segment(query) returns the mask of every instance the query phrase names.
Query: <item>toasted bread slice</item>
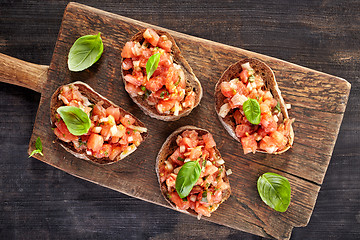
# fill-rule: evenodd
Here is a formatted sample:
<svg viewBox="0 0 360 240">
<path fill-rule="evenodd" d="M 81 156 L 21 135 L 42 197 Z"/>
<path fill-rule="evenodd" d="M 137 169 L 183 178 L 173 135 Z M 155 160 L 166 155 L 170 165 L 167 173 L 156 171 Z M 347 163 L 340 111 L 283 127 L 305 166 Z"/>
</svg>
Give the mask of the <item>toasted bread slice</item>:
<svg viewBox="0 0 360 240">
<path fill-rule="evenodd" d="M 195 103 L 193 107 L 185 109 L 179 112 L 178 116 L 163 113 L 162 115 L 157 111 L 155 107 L 148 104 L 143 95 L 134 97 L 130 96 L 135 103 L 143 110 L 143 112 L 153 118 L 165 121 L 174 121 L 186 116 L 199 104 L 203 94 L 203 92 L 200 81 L 198 80 L 189 64 L 181 54 L 180 50 L 172 36 L 168 33 L 164 31 L 160 30 L 155 30 L 159 36 L 166 35 L 168 39 L 172 42 L 171 54 L 173 58 L 174 63 L 180 65 L 185 75 L 186 83 L 186 90 L 192 89 L 195 94 Z M 141 45 L 144 41 L 143 33 L 147 30 L 145 29 L 135 34 L 131 39 L 131 41 L 139 42 Z M 121 66 L 122 78 L 125 85 L 126 83 L 124 76 L 132 73 L 132 69 L 128 70 L 124 70 Z"/>
<path fill-rule="evenodd" d="M 220 109 L 224 102 L 226 98 L 221 91 L 221 83 L 238 77 L 240 72 L 243 70 L 241 65 L 249 62 L 250 66 L 255 70 L 255 74 L 257 74 L 261 76 L 265 83 L 265 88 L 271 92 L 274 98 L 274 99 L 278 101 L 283 115 L 283 120 L 293 122 L 289 117 L 286 105 L 281 95 L 281 92 L 276 81 L 274 73 L 270 67 L 263 62 L 257 59 L 249 58 L 237 62 L 229 67 L 222 75 L 215 87 L 215 108 L 221 123 L 231 136 L 236 140 L 240 142 L 240 138 L 237 137 L 235 133 L 236 124 L 231 114 L 229 114 L 223 119 L 219 114 Z M 279 151 L 277 151 L 273 154 L 279 154 L 285 152 L 292 147 L 294 140 L 294 134 L 293 129 L 290 123 L 290 133 L 288 137 L 288 142 L 285 148 Z M 268 152 L 258 149 L 257 152 L 267 153 Z"/>
<path fill-rule="evenodd" d="M 74 85 L 78 87 L 81 94 L 88 98 L 90 102 L 95 104 L 100 101 L 104 102 L 102 106 L 106 108 L 110 106 L 119 107 L 121 116 L 123 116 L 127 114 L 133 117 L 135 120 L 134 126 L 145 127 L 145 125 L 139 120 L 130 113 L 120 107 L 116 105 L 112 102 L 99 94 L 93 90 L 90 86 L 82 82 L 78 81 L 68 85 Z M 57 139 L 60 145 L 67 151 L 71 153 L 78 158 L 88 160 L 94 162 L 98 164 L 109 164 L 114 163 L 124 158 L 119 155 L 113 160 L 112 160 L 107 157 L 101 158 L 97 158 L 91 155 L 86 154 L 85 150 L 77 151 L 74 147 L 72 142 L 69 143 L 61 141 L 60 139 Z M 55 122 L 57 121 L 56 116 L 57 110 L 59 107 L 64 105 L 62 101 L 58 99 L 62 86 L 56 90 L 52 96 L 50 104 L 50 114 L 51 126 L 55 128 Z M 141 135 L 144 141 L 148 134 L 147 132 L 143 132 Z"/>
<path fill-rule="evenodd" d="M 160 166 L 171 156 L 178 146 L 176 142 L 177 137 L 182 133 L 187 130 L 195 130 L 199 136 L 205 135 L 205 134 L 209 133 L 207 130 L 195 127 L 196 126 L 184 126 L 174 131 L 167 139 L 166 139 L 161 148 L 157 156 L 155 168 L 160 186 L 160 189 L 162 194 L 166 200 L 172 207 L 177 209 L 178 211 L 186 213 L 192 215 L 199 216 L 195 211 L 191 209 L 183 210 L 179 209 L 171 200 L 169 197 L 167 187 L 165 182 L 161 183 L 160 176 Z M 228 199 L 231 193 L 231 189 L 230 187 L 223 191 L 222 195 L 222 199 L 220 203 L 214 204 L 211 208 L 211 213 L 215 211 L 219 207 L 221 203 Z M 229 180 L 226 172 L 223 181 L 230 186 Z M 218 150 L 215 145 L 214 149 L 216 154 L 220 160 L 221 156 L 219 150 Z M 225 172 L 226 171 L 224 163 L 218 168 L 222 168 Z"/>
</svg>

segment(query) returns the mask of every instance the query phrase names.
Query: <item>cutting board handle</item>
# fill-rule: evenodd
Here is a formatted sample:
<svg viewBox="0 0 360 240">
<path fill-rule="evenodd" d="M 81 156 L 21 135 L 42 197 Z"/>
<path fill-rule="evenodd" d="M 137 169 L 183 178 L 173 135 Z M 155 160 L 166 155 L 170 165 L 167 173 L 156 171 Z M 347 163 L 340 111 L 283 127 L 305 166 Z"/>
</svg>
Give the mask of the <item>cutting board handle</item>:
<svg viewBox="0 0 360 240">
<path fill-rule="evenodd" d="M 47 80 L 47 74 L 49 66 L 35 64 L 23 61 L 9 56 L 4 54 L 0 53 L 0 82 L 3 82 L 20 86 L 31 89 L 37 92 L 41 93 L 44 85 Z"/>
</svg>

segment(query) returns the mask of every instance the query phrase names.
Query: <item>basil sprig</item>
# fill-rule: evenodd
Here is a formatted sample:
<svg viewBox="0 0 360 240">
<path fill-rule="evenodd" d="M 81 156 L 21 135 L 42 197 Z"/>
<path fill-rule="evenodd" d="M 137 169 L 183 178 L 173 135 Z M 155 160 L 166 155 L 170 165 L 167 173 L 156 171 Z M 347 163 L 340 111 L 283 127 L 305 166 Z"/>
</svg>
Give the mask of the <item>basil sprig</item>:
<svg viewBox="0 0 360 240">
<path fill-rule="evenodd" d="M 281 212 L 285 212 L 290 204 L 291 194 L 291 189 L 289 181 L 284 177 L 280 175 L 273 173 L 268 172 L 259 177 L 257 182 L 257 186 L 258 192 L 262 200 L 270 207 L 277 211 Z"/>
<path fill-rule="evenodd" d="M 42 149 L 43 151 L 42 143 L 40 137 L 37 137 L 35 144 L 35 147 L 36 149 L 32 151 L 29 157 L 29 158 L 33 156 L 35 154 L 41 154 L 39 155 L 43 156 Z"/>
<path fill-rule="evenodd" d="M 147 79 L 148 81 L 153 74 L 157 68 L 160 60 L 160 57 L 161 53 L 157 53 L 153 55 L 147 60 L 146 67 Z"/>
<path fill-rule="evenodd" d="M 248 98 L 243 104 L 243 109 L 245 116 L 250 123 L 257 125 L 260 123 L 261 113 L 260 106 L 257 100 Z"/>
<path fill-rule="evenodd" d="M 275 109 L 279 112 L 281 112 L 280 103 L 281 102 L 277 102 L 277 106 L 276 104 Z"/>
<path fill-rule="evenodd" d="M 86 35 L 79 38 L 75 41 L 69 52 L 68 59 L 68 66 L 69 70 L 77 72 L 84 70 L 88 68 L 98 61 L 101 56 L 103 52 L 103 44 L 102 40 L 100 36 L 100 32 L 96 35 Z"/>
<path fill-rule="evenodd" d="M 74 135 L 79 136 L 85 134 L 89 131 L 91 124 L 91 122 L 88 116 L 84 111 L 79 108 L 72 106 L 62 106 L 57 109 L 57 111 L 67 127 L 70 133 Z"/>
<path fill-rule="evenodd" d="M 180 198 L 184 198 L 188 196 L 193 187 L 199 178 L 200 177 L 201 169 L 199 162 L 199 160 L 195 161 L 191 161 L 187 162 L 183 165 L 178 173 L 176 180 L 175 185 L 176 190 Z"/>
</svg>

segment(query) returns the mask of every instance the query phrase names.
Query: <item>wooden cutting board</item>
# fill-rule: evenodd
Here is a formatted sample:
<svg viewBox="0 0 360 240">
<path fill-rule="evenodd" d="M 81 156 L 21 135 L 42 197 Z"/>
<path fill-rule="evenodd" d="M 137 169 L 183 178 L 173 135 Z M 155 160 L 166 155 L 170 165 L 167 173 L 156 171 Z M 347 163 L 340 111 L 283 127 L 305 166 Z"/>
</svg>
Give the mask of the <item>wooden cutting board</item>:
<svg viewBox="0 0 360 240">
<path fill-rule="evenodd" d="M 227 167 L 234 173 L 229 176 L 233 195 L 209 218 L 203 217 L 202 219 L 261 236 L 289 240 L 293 227 L 306 226 L 310 218 L 332 154 L 350 91 L 350 85 L 346 80 L 270 57 L 233 47 L 168 30 L 173 36 L 203 86 L 204 96 L 200 104 L 190 115 L 175 122 L 162 122 L 146 116 L 131 100 L 124 88 L 121 78 L 121 50 L 125 43 L 139 30 L 148 27 L 161 28 L 76 3 L 70 3 L 66 8 L 50 67 L 28 63 L 0 54 L 0 81 L 23 86 L 42 93 L 29 148 L 29 153 L 34 149 L 36 137 L 40 136 L 43 142 L 44 156 L 36 155 L 34 157 L 68 173 L 103 186 L 143 200 L 167 207 L 170 207 L 161 195 L 155 171 L 155 161 L 157 153 L 167 136 L 177 128 L 188 124 L 207 129 L 212 133 Z M 231 64 L 246 57 L 255 57 L 267 63 L 274 71 L 285 101 L 291 104 L 290 116 L 296 119 L 294 124 L 295 140 L 293 148 L 281 155 L 255 154 L 243 155 L 241 145 L 229 136 L 217 118 L 214 108 L 213 94 L 215 85 L 224 70 Z M 76 158 L 67 152 L 59 145 L 54 143 L 55 137 L 50 126 L 49 106 L 51 94 L 60 86 L 75 81 L 82 81 L 88 84 L 101 94 L 132 113 L 147 125 L 149 132 L 149 136 L 136 152 L 118 163 L 102 166 Z M 259 176 L 266 172 L 276 172 L 288 178 L 292 188 L 291 203 L 285 214 L 277 212 L 264 205 L 257 192 L 256 183 Z M 75 40 L 82 35 L 96 34 L 102 32 L 104 52 L 99 61 L 89 69 L 78 73 L 70 72 L 67 67 L 67 56 L 70 48 Z"/>
</svg>

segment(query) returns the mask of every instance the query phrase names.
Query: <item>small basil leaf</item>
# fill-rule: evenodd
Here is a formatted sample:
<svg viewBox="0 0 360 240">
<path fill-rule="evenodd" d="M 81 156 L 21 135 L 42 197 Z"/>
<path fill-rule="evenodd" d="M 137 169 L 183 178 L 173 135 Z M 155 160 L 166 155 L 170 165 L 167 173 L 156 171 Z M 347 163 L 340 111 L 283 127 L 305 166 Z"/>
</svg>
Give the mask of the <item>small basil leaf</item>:
<svg viewBox="0 0 360 240">
<path fill-rule="evenodd" d="M 257 182 L 257 186 L 258 192 L 262 200 L 270 207 L 277 211 L 281 212 L 285 212 L 290 204 L 291 194 L 291 189 L 289 181 L 284 177 L 280 175 L 273 173 L 268 172 L 259 177 Z"/>
<path fill-rule="evenodd" d="M 245 116 L 249 122 L 253 124 L 258 125 L 260 122 L 261 115 L 260 106 L 257 100 L 248 98 L 243 104 L 243 109 Z"/>
<path fill-rule="evenodd" d="M 278 112 L 281 112 L 280 103 L 281 102 L 277 102 L 277 105 L 275 107 L 277 111 L 278 109 Z"/>
<path fill-rule="evenodd" d="M 36 139 L 35 146 L 36 149 L 32 151 L 29 157 L 29 158 L 33 156 L 33 155 L 38 153 L 39 154 L 42 156 L 43 156 L 42 149 L 43 151 L 42 144 L 40 137 L 39 137 Z"/>
<path fill-rule="evenodd" d="M 180 198 L 184 198 L 188 196 L 193 187 L 199 178 L 200 177 L 201 169 L 199 162 L 198 161 L 191 161 L 187 162 L 183 165 L 178 173 L 176 180 L 175 185 L 176 190 Z"/>
<path fill-rule="evenodd" d="M 40 151 L 41 153 L 43 149 L 42 144 L 40 137 L 39 136 L 36 140 L 35 145 L 36 149 Z"/>
<path fill-rule="evenodd" d="M 103 52 L 103 44 L 102 40 L 100 36 L 101 32 L 96 35 L 89 35 L 83 36 L 77 39 L 74 43 L 69 52 L 68 59 L 68 66 L 69 70 L 77 72 L 84 70 L 88 68 L 98 61 L 101 56 Z"/>
<path fill-rule="evenodd" d="M 78 136 L 85 134 L 89 131 L 91 124 L 91 122 L 88 116 L 84 111 L 79 108 L 71 106 L 62 106 L 57 109 L 57 111 L 63 120 L 71 134 Z"/>
<path fill-rule="evenodd" d="M 146 70 L 147 76 L 147 80 L 151 79 L 150 78 L 153 74 L 157 68 L 160 60 L 160 53 L 155 53 L 157 54 L 152 55 L 148 60 L 146 64 Z"/>
</svg>

